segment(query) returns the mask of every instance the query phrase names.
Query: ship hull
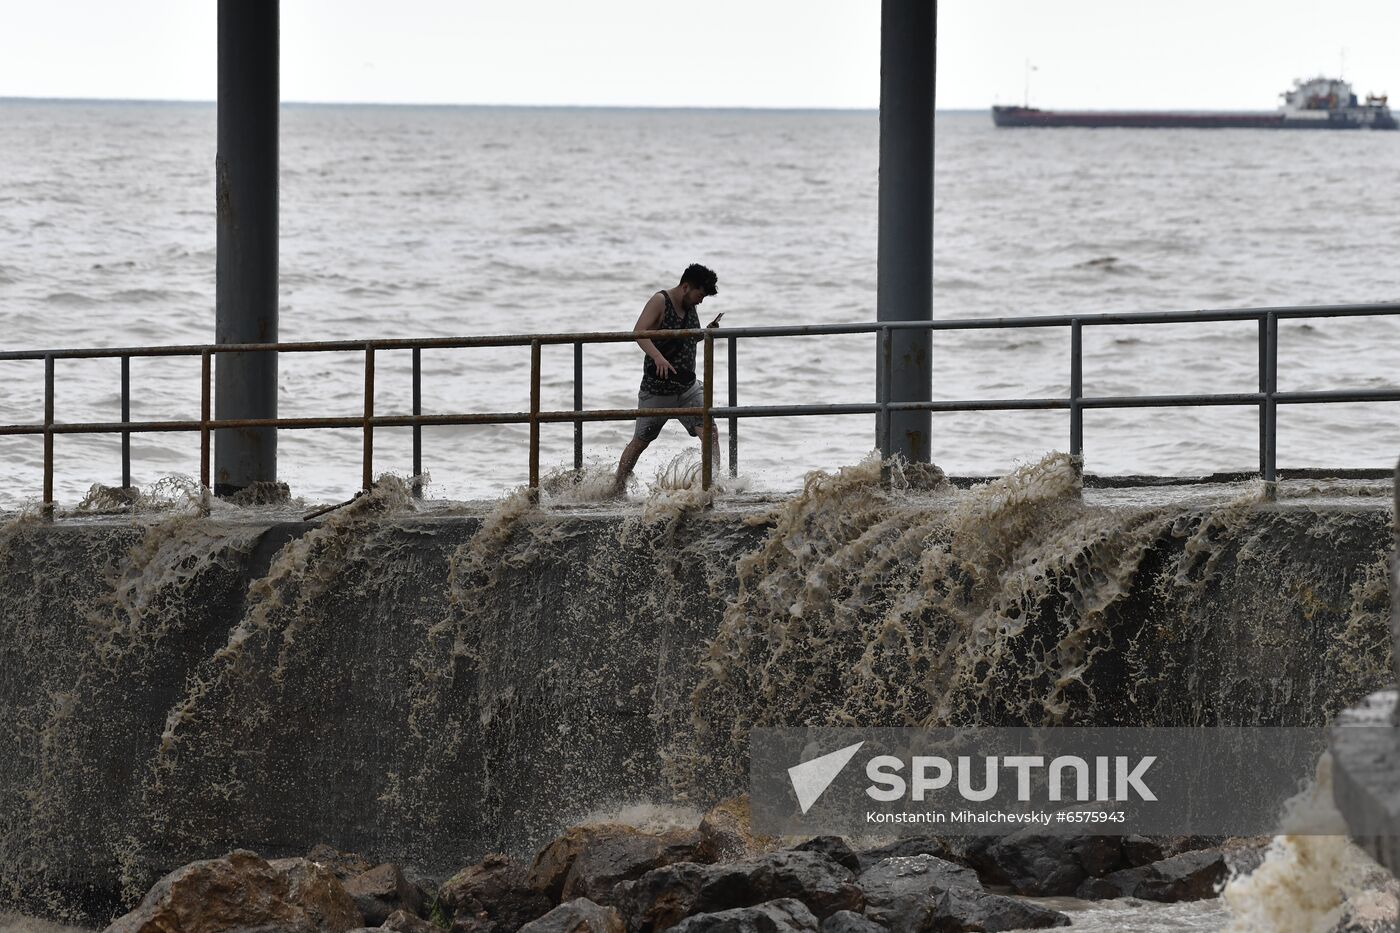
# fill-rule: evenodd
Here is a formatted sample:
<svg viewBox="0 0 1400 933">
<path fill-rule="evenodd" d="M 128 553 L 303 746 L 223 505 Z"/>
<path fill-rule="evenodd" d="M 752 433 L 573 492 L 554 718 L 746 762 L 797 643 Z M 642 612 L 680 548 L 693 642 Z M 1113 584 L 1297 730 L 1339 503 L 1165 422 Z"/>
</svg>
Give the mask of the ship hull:
<svg viewBox="0 0 1400 933">
<path fill-rule="evenodd" d="M 1231 128 L 1340 130 L 1362 128 L 1362 122 L 1346 114 L 1331 114 L 1321 119 L 1289 118 L 1278 112 L 1238 112 L 1200 113 L 1153 111 L 1044 111 L 1035 108 L 996 106 L 991 109 L 994 123 L 999 127 L 1168 128 Z M 1387 117 L 1386 121 L 1378 119 L 1370 125 L 1378 129 L 1395 129 L 1395 122 Z"/>
</svg>

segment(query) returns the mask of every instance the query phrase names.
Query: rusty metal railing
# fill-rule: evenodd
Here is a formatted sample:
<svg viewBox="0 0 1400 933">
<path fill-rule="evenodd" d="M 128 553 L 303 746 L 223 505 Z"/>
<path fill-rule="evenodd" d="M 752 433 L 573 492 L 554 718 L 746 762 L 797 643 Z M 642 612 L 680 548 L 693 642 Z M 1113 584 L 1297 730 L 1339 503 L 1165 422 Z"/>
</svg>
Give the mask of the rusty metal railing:
<svg viewBox="0 0 1400 933">
<path fill-rule="evenodd" d="M 1400 315 L 1400 303 L 1049 316 L 632 332 L 605 332 L 379 340 L 1 351 L 0 361 L 44 361 L 44 406 L 42 423 L 0 425 L 0 436 L 39 435 L 44 440 L 43 502 L 47 512 L 53 508 L 54 439 L 61 434 L 118 434 L 122 440 L 122 485 L 131 486 L 130 436 L 138 433 L 197 432 L 200 439 L 200 483 L 209 488 L 211 431 L 254 427 L 282 429 L 349 428 L 363 432 L 362 489 L 373 485 L 373 432 L 377 426 L 413 428 L 413 474 L 421 476 L 423 426 L 522 424 L 529 425 L 529 487 L 539 489 L 539 425 L 571 421 L 574 427 L 574 468 L 583 467 L 583 423 L 653 416 L 699 415 L 702 419 L 702 484 L 707 490 L 713 482 L 712 418 L 728 419 L 730 472 L 737 473 L 739 418 L 756 417 L 875 414 L 880 451 L 887 456 L 891 448 L 891 413 L 905 411 L 1069 410 L 1071 455 L 1083 455 L 1083 412 L 1087 409 L 1146 407 L 1258 406 L 1260 476 L 1270 484 L 1276 480 L 1277 405 L 1283 404 L 1400 401 L 1400 388 L 1278 392 L 1278 324 L 1283 319 Z M 1089 397 L 1082 395 L 1082 334 L 1084 327 L 1141 324 L 1204 323 L 1253 320 L 1258 323 L 1259 392 Z M 895 400 L 890 397 L 892 331 L 910 329 L 934 331 L 1066 327 L 1071 331 L 1068 397 L 1004 399 Z M 364 356 L 364 407 L 360 416 L 309 418 L 215 419 L 211 416 L 212 363 L 216 353 L 271 352 L 362 352 Z M 878 334 L 882 365 L 875 403 L 742 406 L 738 404 L 737 343 L 739 339 Z M 640 339 L 691 339 L 703 344 L 703 396 L 700 408 L 583 409 L 583 348 L 585 344 L 631 342 Z M 530 411 L 426 414 L 421 413 L 421 350 L 456 349 L 525 346 L 531 350 Z M 198 356 L 201 360 L 201 411 L 199 420 L 130 421 L 130 360 L 134 357 Z M 55 363 L 60 360 L 118 358 L 121 362 L 121 420 L 116 422 L 63 423 L 55 419 Z M 412 414 L 379 415 L 374 410 L 375 352 L 412 350 Z M 540 353 L 542 346 L 571 344 L 574 352 L 574 394 L 572 410 L 540 410 Z M 714 345 L 717 338 L 728 341 L 728 405 L 717 407 L 713 397 Z"/>
</svg>

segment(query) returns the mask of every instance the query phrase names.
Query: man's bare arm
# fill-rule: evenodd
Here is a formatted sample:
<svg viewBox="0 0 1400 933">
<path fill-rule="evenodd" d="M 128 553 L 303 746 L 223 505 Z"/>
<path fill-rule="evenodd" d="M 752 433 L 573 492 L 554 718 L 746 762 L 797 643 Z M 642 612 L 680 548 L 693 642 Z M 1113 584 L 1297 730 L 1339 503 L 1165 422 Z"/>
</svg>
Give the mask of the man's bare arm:
<svg viewBox="0 0 1400 933">
<path fill-rule="evenodd" d="M 658 329 L 665 306 L 665 300 L 657 293 L 648 300 L 634 327 L 634 332 L 641 332 Z M 650 339 L 640 338 L 636 341 L 643 351 L 653 360 L 659 377 L 664 378 L 674 373 L 674 367 L 665 358 Z"/>
</svg>

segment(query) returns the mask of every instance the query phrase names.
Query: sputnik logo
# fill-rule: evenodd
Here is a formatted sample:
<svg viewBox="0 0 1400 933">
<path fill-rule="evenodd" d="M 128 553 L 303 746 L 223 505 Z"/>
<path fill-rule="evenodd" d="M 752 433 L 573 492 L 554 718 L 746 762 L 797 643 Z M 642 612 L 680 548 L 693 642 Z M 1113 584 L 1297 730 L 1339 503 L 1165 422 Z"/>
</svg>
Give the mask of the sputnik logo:
<svg viewBox="0 0 1400 933">
<path fill-rule="evenodd" d="M 805 815 L 821 796 L 863 745 L 863 741 L 804 762 L 787 770 L 801 808 L 801 813 Z"/>
</svg>

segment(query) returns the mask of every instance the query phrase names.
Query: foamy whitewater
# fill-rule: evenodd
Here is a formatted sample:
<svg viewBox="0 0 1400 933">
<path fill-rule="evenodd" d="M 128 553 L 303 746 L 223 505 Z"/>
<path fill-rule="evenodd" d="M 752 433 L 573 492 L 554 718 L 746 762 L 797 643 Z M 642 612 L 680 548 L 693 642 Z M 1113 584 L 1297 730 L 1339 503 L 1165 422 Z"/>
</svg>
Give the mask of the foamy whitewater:
<svg viewBox="0 0 1400 933">
<path fill-rule="evenodd" d="M 281 338 L 291 340 L 630 329 L 647 296 L 699 259 L 719 271 L 721 292 L 701 308 L 733 326 L 867 321 L 875 318 L 878 122 L 875 113 L 291 106 L 282 112 Z M 1163 130 L 996 131 L 986 113 L 940 115 L 936 123 L 935 314 L 941 318 L 1400 300 L 1400 268 L 1387 260 L 1400 172 L 1398 134 Z M 204 343 L 213 339 L 215 110 L 212 105 L 0 101 L 0 347 L 18 348 Z M 1254 324 L 1089 329 L 1085 336 L 1084 390 L 1095 395 L 1258 389 Z M 1091 411 L 1086 417 L 1086 462 L 1091 472 L 1187 473 L 1256 468 L 1257 412 L 1222 409 Z M 1019 330 L 939 334 L 934 351 L 935 397 L 1062 396 L 1068 392 L 1068 332 Z M 758 404 L 873 401 L 874 337 L 740 342 L 739 402 Z M 1282 324 L 1280 390 L 1391 386 L 1400 364 L 1400 321 L 1373 319 Z M 874 445 L 871 417 L 752 419 L 741 426 L 740 468 L 758 489 L 796 490 L 806 470 L 854 464 Z M 1278 444 L 1280 466 L 1388 467 L 1400 435 L 1388 406 L 1283 406 Z M 933 458 L 952 473 L 997 473 L 1068 445 L 1066 412 L 936 415 Z M 526 478 L 526 428 L 521 425 L 425 429 L 425 462 L 435 497 L 495 497 Z M 528 349 L 425 352 L 424 411 L 519 411 L 528 407 Z M 283 431 L 280 470 L 296 494 L 327 502 L 346 498 L 358 484 L 360 447 L 356 431 Z M 363 411 L 360 354 L 283 357 L 280 414 L 347 416 Z M 133 363 L 133 419 L 198 417 L 198 360 L 190 359 Z M 56 417 L 61 421 L 116 420 L 119 410 L 117 362 L 60 362 Z M 583 398 L 590 408 L 634 405 L 642 356 L 634 345 L 588 346 Z M 58 438 L 58 498 L 75 503 L 94 482 L 120 482 L 117 441 Z M 199 472 L 196 436 L 159 433 L 133 440 L 135 481 Z M 14 507 L 41 490 L 41 443 L 35 438 L 0 438 L 0 507 Z M 0 423 L 39 421 L 42 411 L 42 363 L 4 363 Z M 409 411 L 409 353 L 379 353 L 376 412 Z M 562 346 L 544 350 L 543 405 L 572 407 L 572 351 Z M 631 434 L 628 423 L 587 426 L 587 457 L 612 462 Z M 408 431 L 376 431 L 379 468 L 409 471 Z M 571 463 L 571 425 L 544 426 L 544 467 Z M 692 442 L 673 424 L 642 465 L 661 463 Z"/>
</svg>

